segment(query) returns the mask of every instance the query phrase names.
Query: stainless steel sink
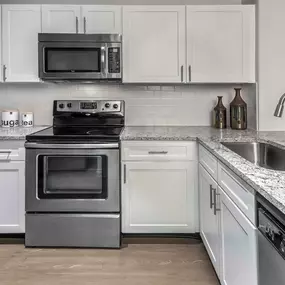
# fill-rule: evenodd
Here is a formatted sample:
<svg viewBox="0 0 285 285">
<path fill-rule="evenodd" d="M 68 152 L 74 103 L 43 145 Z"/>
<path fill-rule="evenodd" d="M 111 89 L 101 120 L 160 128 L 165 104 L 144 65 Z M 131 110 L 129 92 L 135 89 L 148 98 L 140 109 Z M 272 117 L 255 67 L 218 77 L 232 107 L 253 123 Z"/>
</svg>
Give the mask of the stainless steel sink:
<svg viewBox="0 0 285 285">
<path fill-rule="evenodd" d="M 220 143 L 242 157 L 258 166 L 273 170 L 285 171 L 285 150 L 274 146 L 269 144 L 256 142 L 251 143 L 249 142 L 224 142 Z"/>
</svg>

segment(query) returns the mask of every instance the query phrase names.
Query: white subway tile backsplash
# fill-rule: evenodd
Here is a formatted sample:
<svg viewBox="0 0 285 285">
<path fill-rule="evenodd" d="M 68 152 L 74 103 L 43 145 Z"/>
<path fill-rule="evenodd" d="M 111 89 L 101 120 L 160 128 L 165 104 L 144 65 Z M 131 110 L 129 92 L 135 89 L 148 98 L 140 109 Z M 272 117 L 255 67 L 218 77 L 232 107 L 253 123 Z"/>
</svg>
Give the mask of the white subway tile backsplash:
<svg viewBox="0 0 285 285">
<path fill-rule="evenodd" d="M 0 107 L 2 110 L 8 108 L 17 108 L 21 111 L 30 111 L 34 112 L 35 120 L 36 124 L 52 124 L 52 114 L 53 100 L 64 99 L 116 99 L 125 100 L 126 108 L 126 125 L 182 125 L 207 126 L 212 124 L 212 111 L 217 102 L 217 96 L 223 96 L 224 105 L 228 108 L 228 118 L 229 116 L 229 104 L 234 97 L 234 85 L 202 85 L 156 86 L 105 84 L 81 84 L 77 85 L 69 84 L 40 84 L 0 84 Z M 243 90 L 242 96 L 248 105 L 249 123 L 249 127 L 256 128 L 256 87 L 253 83 L 242 86 Z"/>
</svg>

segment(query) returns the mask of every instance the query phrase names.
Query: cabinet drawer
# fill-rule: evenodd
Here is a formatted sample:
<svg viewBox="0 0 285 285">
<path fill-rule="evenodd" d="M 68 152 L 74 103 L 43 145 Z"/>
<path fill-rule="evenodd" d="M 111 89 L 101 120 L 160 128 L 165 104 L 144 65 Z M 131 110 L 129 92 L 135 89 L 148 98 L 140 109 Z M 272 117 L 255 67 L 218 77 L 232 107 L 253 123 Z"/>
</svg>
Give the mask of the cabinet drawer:
<svg viewBox="0 0 285 285">
<path fill-rule="evenodd" d="M 217 180 L 218 166 L 218 162 L 217 158 L 213 156 L 210 152 L 203 147 L 204 146 L 199 145 L 199 161 L 214 179 Z"/>
<path fill-rule="evenodd" d="M 150 142 L 144 141 L 146 142 L 135 142 L 122 142 L 122 160 L 128 161 L 132 161 L 136 160 L 141 161 L 148 161 L 179 160 L 197 160 L 197 142 L 166 142 L 162 141 Z"/>
<path fill-rule="evenodd" d="M 245 183 L 241 181 L 241 179 L 236 176 L 233 172 L 223 165 L 219 163 L 218 168 L 218 182 L 219 184 L 225 192 L 232 200 L 237 206 L 247 217 L 255 225 L 255 199 L 254 194 L 250 190 L 250 186 L 245 186 Z"/>
</svg>

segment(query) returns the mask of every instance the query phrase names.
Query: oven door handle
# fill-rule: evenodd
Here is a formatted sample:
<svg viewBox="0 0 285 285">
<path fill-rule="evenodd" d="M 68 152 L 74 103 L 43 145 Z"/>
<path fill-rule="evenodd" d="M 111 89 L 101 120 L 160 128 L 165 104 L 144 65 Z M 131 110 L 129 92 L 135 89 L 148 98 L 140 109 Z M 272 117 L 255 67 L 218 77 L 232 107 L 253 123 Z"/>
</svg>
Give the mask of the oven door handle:
<svg viewBox="0 0 285 285">
<path fill-rule="evenodd" d="M 26 148 L 43 149 L 104 149 L 119 148 L 119 143 L 107 143 L 89 144 L 85 143 L 81 144 L 71 144 L 73 143 L 68 144 L 64 144 L 42 143 L 38 143 L 26 142 L 25 145 Z"/>
</svg>

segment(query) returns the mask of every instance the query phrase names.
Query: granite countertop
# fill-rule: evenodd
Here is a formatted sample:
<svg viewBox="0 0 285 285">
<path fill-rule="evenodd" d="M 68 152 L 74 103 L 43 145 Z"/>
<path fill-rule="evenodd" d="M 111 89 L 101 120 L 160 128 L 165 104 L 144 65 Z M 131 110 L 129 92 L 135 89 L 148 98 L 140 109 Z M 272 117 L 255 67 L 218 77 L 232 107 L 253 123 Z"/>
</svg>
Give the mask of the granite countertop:
<svg viewBox="0 0 285 285">
<path fill-rule="evenodd" d="M 256 191 L 260 193 L 264 197 L 285 214 L 285 171 L 275 171 L 259 167 L 248 161 L 227 148 L 220 143 L 225 141 L 232 142 L 254 142 L 256 141 L 269 143 L 285 149 L 285 132 L 259 132 L 252 130 L 240 131 L 236 131 L 229 129 L 223 130 L 219 130 L 209 127 L 126 127 L 121 137 L 122 140 L 148 140 L 195 141 L 197 140 L 222 162 L 227 166 L 241 178 Z"/>
<path fill-rule="evenodd" d="M 49 126 L 34 126 L 32 127 L 22 127 L 4 128 L 0 127 L 0 141 L 3 140 L 25 140 L 26 136 L 35 132 L 37 132 L 44 129 L 48 127 Z"/>
</svg>

